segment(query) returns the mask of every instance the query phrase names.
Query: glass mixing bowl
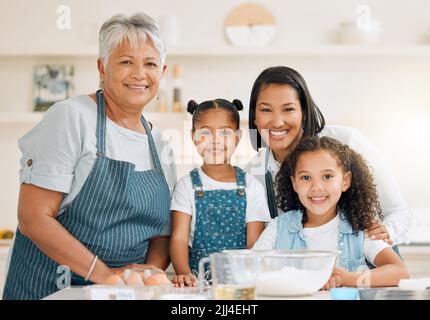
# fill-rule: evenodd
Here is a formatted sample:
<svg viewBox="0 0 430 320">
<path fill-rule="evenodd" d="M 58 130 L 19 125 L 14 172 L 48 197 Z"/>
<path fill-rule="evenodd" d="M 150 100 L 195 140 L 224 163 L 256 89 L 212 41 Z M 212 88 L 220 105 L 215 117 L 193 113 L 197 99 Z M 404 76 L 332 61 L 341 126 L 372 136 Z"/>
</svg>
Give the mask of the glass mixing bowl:
<svg viewBox="0 0 430 320">
<path fill-rule="evenodd" d="M 310 295 L 320 290 L 330 278 L 339 252 L 335 251 L 290 250 L 292 251 L 282 250 L 271 250 L 264 253 L 258 252 L 260 263 L 260 268 L 256 286 L 257 295 L 266 296 L 293 296 Z"/>
</svg>

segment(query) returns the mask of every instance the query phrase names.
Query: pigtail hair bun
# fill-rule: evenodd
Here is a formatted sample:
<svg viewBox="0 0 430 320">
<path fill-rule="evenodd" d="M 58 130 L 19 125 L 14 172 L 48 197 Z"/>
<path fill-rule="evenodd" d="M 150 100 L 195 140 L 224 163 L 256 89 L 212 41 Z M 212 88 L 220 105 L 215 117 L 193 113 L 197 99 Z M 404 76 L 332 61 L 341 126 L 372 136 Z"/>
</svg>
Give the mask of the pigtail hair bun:
<svg viewBox="0 0 430 320">
<path fill-rule="evenodd" d="M 193 114 L 194 112 L 197 108 L 198 107 L 198 103 L 194 100 L 190 100 L 188 103 L 187 108 L 187 112 L 190 112 L 188 113 Z"/>
<path fill-rule="evenodd" d="M 237 99 L 234 99 L 232 103 L 238 111 L 244 110 L 243 109 L 243 105 L 241 101 Z"/>
</svg>

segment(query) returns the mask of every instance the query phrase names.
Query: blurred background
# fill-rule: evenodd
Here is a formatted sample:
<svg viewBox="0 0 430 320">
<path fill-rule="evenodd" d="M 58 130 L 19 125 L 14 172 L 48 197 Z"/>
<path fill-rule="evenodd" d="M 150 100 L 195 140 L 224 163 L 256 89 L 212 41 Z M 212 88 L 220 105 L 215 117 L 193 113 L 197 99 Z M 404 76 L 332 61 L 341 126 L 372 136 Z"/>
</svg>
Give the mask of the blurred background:
<svg viewBox="0 0 430 320">
<path fill-rule="evenodd" d="M 184 175 L 198 161 L 189 137 L 189 118 L 183 111 L 189 99 L 199 101 L 216 98 L 241 99 L 245 106 L 242 116 L 242 126 L 246 129 L 249 98 L 253 81 L 264 68 L 277 65 L 285 65 L 297 69 L 305 78 L 315 101 L 323 112 L 328 123 L 356 127 L 374 144 L 388 161 L 400 187 L 414 214 L 414 224 L 411 231 L 410 267 L 419 260 L 414 275 L 426 275 L 429 269 L 430 217 L 429 191 L 430 155 L 430 5 L 429 0 L 370 0 L 366 1 L 350 0 L 292 0 L 252 1 L 258 6 L 249 6 L 246 1 L 226 0 L 136 1 L 24 0 L 0 1 L 0 176 L 0 230 L 15 230 L 19 181 L 18 177 L 20 153 L 16 141 L 40 120 L 50 103 L 63 97 L 94 92 L 98 87 L 98 72 L 96 67 L 98 30 L 103 22 L 114 14 L 142 11 L 157 19 L 162 29 L 168 52 L 168 74 L 160 89 L 161 102 L 154 101 L 145 111 L 147 118 L 169 135 L 174 146 L 178 167 L 178 176 Z M 254 154 L 245 136 L 235 156 L 236 164 L 244 165 Z M 7 252 L 7 241 L 3 241 L 3 252 Z"/>
</svg>

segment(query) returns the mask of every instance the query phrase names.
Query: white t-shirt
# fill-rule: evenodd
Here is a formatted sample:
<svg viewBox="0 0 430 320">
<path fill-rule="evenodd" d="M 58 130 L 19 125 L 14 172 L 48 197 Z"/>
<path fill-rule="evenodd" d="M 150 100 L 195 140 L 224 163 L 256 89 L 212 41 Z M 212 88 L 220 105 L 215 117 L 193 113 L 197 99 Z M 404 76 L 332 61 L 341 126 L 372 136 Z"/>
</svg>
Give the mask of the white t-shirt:
<svg viewBox="0 0 430 320">
<path fill-rule="evenodd" d="M 65 196 L 60 207 L 59 214 L 63 213 L 66 206 L 71 203 L 80 191 L 96 160 L 96 145 L 97 105 L 88 95 L 82 95 L 59 102 L 52 106 L 44 115 L 42 121 L 19 140 L 19 147 L 22 152 L 20 178 L 21 183 L 31 184 L 51 190 L 62 192 Z M 153 169 L 154 165 L 147 135 L 124 128 L 116 124 L 107 117 L 106 128 L 106 156 L 112 159 L 134 163 L 138 172 Z M 171 147 L 157 128 L 153 127 L 151 131 L 153 138 L 171 194 L 176 181 L 176 168 Z M 169 234 L 170 226 L 166 226 L 162 234 Z"/>
<path fill-rule="evenodd" d="M 337 216 L 327 223 L 318 227 L 310 228 L 303 228 L 303 233 L 308 250 L 338 250 L 339 225 L 340 221 L 338 214 Z M 261 250 L 266 250 L 275 249 L 277 237 L 277 218 L 272 219 L 259 238 L 255 243 L 252 249 Z M 363 250 L 366 258 L 369 262 L 373 264 L 376 257 L 382 250 L 391 246 L 381 240 L 373 240 L 365 237 Z"/>
<path fill-rule="evenodd" d="M 410 227 L 412 218 L 412 213 L 405 199 L 402 194 L 389 166 L 375 146 L 370 143 L 357 129 L 343 126 L 330 125 L 325 127 L 319 136 L 325 136 L 333 138 L 340 141 L 362 155 L 367 162 L 372 172 L 377 189 L 383 214 L 383 222 L 387 228 L 391 238 L 395 244 L 400 244 L 408 241 L 408 231 Z M 265 159 L 268 148 L 261 148 L 255 157 L 245 166 L 245 170 L 257 178 L 265 188 Z M 268 167 L 274 180 L 279 170 L 281 164 L 274 157 L 271 151 L 268 156 Z M 278 213 L 283 213 L 279 208 Z M 266 192 L 264 194 L 267 200 Z"/>
<path fill-rule="evenodd" d="M 189 246 L 192 247 L 195 228 L 195 214 L 196 210 L 195 201 L 195 192 L 190 175 L 188 174 L 179 179 L 178 183 L 176 184 L 171 204 L 171 210 L 185 213 L 192 216 L 190 231 Z M 246 209 L 246 223 L 256 221 L 261 221 L 266 222 L 270 221 L 270 215 L 266 200 L 262 194 L 264 191 L 263 186 L 254 178 L 250 175 L 246 173 L 246 198 L 247 202 Z M 232 182 L 234 183 L 217 181 L 207 176 L 199 167 L 198 171 L 200 176 L 204 191 L 224 189 L 225 190 L 232 190 L 237 188 L 236 182 Z"/>
</svg>

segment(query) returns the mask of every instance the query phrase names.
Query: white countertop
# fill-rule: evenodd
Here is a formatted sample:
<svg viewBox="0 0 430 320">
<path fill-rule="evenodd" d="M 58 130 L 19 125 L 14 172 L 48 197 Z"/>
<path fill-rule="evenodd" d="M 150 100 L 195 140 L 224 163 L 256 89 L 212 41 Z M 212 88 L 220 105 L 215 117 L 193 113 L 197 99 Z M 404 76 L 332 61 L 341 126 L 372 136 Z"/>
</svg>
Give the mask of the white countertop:
<svg viewBox="0 0 430 320">
<path fill-rule="evenodd" d="M 46 300 L 90 300 L 89 294 L 87 289 L 83 287 L 70 287 L 59 291 L 43 299 Z M 285 300 L 331 300 L 329 291 L 319 291 L 314 294 L 309 296 L 283 297 L 268 297 L 258 296 L 256 300 L 276 300 L 280 299 Z M 148 296 L 144 296 L 141 289 L 136 289 L 136 300 L 150 300 Z M 190 292 L 189 288 L 174 288 L 170 289 L 169 293 L 186 293 Z M 194 288 L 193 292 L 198 293 L 197 288 Z"/>
<path fill-rule="evenodd" d="M 103 300 L 117 300 L 118 289 L 134 290 L 132 300 L 203 300 L 205 299 L 214 300 L 208 296 L 207 291 L 200 295 L 198 288 L 170 288 L 153 289 L 154 287 L 137 288 L 125 287 L 109 287 L 103 286 L 103 289 L 110 294 Z M 406 280 L 408 282 L 401 284 L 401 287 L 389 287 L 366 289 L 358 295 L 366 298 L 364 299 L 388 300 L 392 299 L 399 300 L 406 300 L 410 299 L 415 300 L 428 300 L 430 297 L 430 292 L 423 287 L 422 283 Z M 101 287 L 99 286 L 90 286 L 86 287 L 72 287 L 61 290 L 45 298 L 44 300 L 91 300 L 89 290 L 93 287 Z M 304 296 L 279 297 L 263 296 L 257 296 L 256 300 L 333 300 L 329 291 L 318 291 L 312 295 Z M 189 296 L 190 294 L 194 294 L 194 299 L 187 298 L 184 294 Z M 169 298 L 162 299 L 163 295 L 169 294 Z M 196 294 L 203 298 L 197 299 Z M 122 295 L 130 298 L 129 294 Z M 426 279 L 427 284 L 430 279 Z"/>
<path fill-rule="evenodd" d="M 89 300 L 90 298 L 86 289 L 81 287 L 73 287 L 71 288 L 67 288 L 57 292 L 45 298 L 47 300 Z M 405 256 L 423 256 L 425 261 L 430 255 L 430 246 L 425 244 L 419 245 L 412 244 L 410 245 L 402 245 L 400 248 L 401 253 Z M 291 297 L 282 297 L 278 298 L 274 297 L 256 297 L 260 300 L 268 299 L 303 300 L 330 300 L 331 298 L 328 291 L 320 291 L 311 296 Z M 4 258 L 5 258 L 9 249 L 10 239 L 5 241 L 0 241 L 0 257 L 3 253 Z M 183 293 L 185 288 L 179 289 L 178 287 L 171 290 L 172 293 Z M 149 298 L 139 296 L 139 293 L 136 295 L 138 300 L 144 300 Z M 427 274 L 419 277 L 425 277 L 430 278 Z M 422 269 L 424 265 L 420 264 L 420 268 Z M 0 285 L 0 291 L 2 289 Z"/>
</svg>

